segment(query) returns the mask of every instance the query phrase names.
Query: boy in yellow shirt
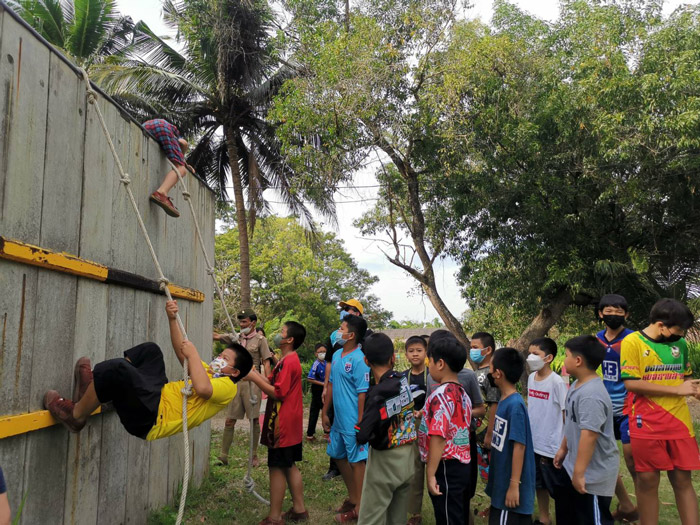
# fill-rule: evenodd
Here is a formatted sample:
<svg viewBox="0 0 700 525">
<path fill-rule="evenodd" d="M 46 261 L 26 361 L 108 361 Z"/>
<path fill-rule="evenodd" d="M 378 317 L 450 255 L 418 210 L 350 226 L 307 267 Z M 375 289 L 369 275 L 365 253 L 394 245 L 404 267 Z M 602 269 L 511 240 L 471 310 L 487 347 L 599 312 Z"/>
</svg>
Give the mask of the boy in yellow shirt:
<svg viewBox="0 0 700 525">
<path fill-rule="evenodd" d="M 162 352 L 155 343 L 143 343 L 124 352 L 124 357 L 100 362 L 92 371 L 89 359 L 84 357 L 78 360 L 75 369 L 75 385 L 72 400 L 62 398 L 56 390 L 49 390 L 44 397 L 44 406 L 60 422 L 72 432 L 79 432 L 84 426 L 90 414 L 103 403 L 112 402 L 121 422 L 128 433 L 149 441 L 174 435 L 182 431 L 182 395 L 183 381 L 168 382 Z M 202 362 L 195 346 L 189 341 L 184 341 L 176 320 L 178 309 L 176 301 L 168 301 L 166 305 L 172 345 L 181 364 L 188 358 L 193 393 L 188 399 L 188 428 L 194 428 L 224 409 L 237 393 L 236 383 L 246 376 L 252 367 L 252 357 L 241 345 L 233 343 L 209 364 Z"/>
</svg>

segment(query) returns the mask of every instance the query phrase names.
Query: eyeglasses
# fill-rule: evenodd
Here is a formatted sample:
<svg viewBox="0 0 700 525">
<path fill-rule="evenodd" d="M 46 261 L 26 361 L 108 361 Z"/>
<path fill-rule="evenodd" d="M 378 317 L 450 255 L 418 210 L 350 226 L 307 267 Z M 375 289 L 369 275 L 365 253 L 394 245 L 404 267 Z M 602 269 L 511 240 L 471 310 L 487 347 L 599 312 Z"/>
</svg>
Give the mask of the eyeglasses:
<svg viewBox="0 0 700 525">
<path fill-rule="evenodd" d="M 342 309 L 347 312 L 349 311 L 353 311 L 357 313 L 360 313 L 358 309 L 354 307 L 350 306 L 347 306 Z"/>
</svg>

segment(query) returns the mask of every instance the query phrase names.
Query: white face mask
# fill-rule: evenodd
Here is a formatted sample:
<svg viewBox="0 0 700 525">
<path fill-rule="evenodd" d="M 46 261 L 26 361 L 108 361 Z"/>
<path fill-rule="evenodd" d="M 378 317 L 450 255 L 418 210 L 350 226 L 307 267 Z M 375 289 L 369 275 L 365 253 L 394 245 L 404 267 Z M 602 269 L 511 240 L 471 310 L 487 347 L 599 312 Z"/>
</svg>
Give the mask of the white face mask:
<svg viewBox="0 0 700 525">
<path fill-rule="evenodd" d="M 249 327 L 243 329 L 242 328 L 240 332 L 242 335 L 246 335 L 249 334 L 252 328 L 252 327 L 249 326 Z"/>
<path fill-rule="evenodd" d="M 318 354 L 318 359 L 322 361 L 325 360 L 326 353 L 322 353 L 324 352 Z"/>
<path fill-rule="evenodd" d="M 531 371 L 536 372 L 540 370 L 544 367 L 545 363 L 543 359 L 539 356 L 535 354 L 530 354 L 527 358 L 527 365 Z"/>
<path fill-rule="evenodd" d="M 218 356 L 208 365 L 215 377 L 228 376 L 232 374 L 226 374 L 222 372 L 225 367 L 229 366 L 228 362 L 222 357 Z"/>
</svg>

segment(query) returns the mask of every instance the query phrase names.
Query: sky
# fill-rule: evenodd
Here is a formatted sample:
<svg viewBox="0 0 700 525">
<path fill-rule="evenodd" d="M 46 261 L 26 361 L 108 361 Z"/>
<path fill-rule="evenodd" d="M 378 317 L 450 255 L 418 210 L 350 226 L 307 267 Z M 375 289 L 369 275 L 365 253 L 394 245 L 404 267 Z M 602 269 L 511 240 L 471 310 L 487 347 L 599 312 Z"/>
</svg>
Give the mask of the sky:
<svg viewBox="0 0 700 525">
<path fill-rule="evenodd" d="M 324 223 L 323 229 L 334 231 L 344 242 L 345 246 L 360 266 L 379 278 L 370 292 L 380 297 L 382 306 L 393 313 L 393 319 L 400 320 L 431 321 L 438 316 L 428 299 L 417 292 L 416 281 L 402 270 L 390 264 L 380 250 L 381 243 L 361 237 L 360 232 L 351 224 L 373 206 L 377 188 L 361 188 L 377 184 L 372 172 L 373 166 L 369 168 L 356 174 L 354 181 L 355 189 L 343 189 L 335 195 L 339 227 L 335 230 Z M 462 298 L 454 276 L 459 266 L 452 259 L 436 262 L 435 271 L 439 295 L 453 314 L 459 317 L 467 310 L 467 304 Z M 134 21 L 143 20 L 160 36 L 171 34 L 162 21 L 160 0 L 116 0 L 121 13 L 131 16 Z M 513 0 L 520 8 L 540 18 L 554 21 L 559 15 L 559 0 Z M 492 15 L 493 0 L 472 0 L 472 8 L 467 11 L 467 17 L 489 21 Z M 664 11 L 667 15 L 681 4 L 697 4 L 700 0 L 671 0 L 665 2 Z M 283 207 L 273 205 L 274 212 L 283 216 L 288 213 Z M 273 191 L 267 191 L 265 197 L 272 201 L 278 201 Z"/>
</svg>

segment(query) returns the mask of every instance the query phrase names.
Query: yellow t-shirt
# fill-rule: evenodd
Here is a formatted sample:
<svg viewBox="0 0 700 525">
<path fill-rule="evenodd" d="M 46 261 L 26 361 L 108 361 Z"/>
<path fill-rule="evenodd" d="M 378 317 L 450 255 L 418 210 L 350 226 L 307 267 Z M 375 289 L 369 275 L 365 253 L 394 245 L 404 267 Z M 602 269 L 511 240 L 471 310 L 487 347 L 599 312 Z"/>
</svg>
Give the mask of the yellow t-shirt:
<svg viewBox="0 0 700 525">
<path fill-rule="evenodd" d="M 237 393 L 237 385 L 228 377 L 213 378 L 206 363 L 201 362 L 211 380 L 213 391 L 211 398 L 206 400 L 198 396 L 195 391 L 188 399 L 188 429 L 196 427 L 212 417 L 227 406 Z M 147 435 L 146 440 L 150 441 L 171 436 L 182 431 L 182 395 L 181 390 L 184 386 L 184 381 L 166 383 L 161 390 L 161 396 L 156 423 Z"/>
<path fill-rule="evenodd" d="M 692 372 L 688 357 L 688 351 L 685 339 L 670 343 L 659 343 L 651 340 L 639 331 L 626 336 L 621 345 L 621 379 L 626 380 L 642 380 L 659 385 L 680 386 Z M 694 431 L 687 402 L 683 396 L 647 396 L 636 394 L 629 394 L 629 404 L 626 409 L 629 419 L 630 436 L 641 439 L 657 439 L 670 440 L 694 437 Z"/>
</svg>

